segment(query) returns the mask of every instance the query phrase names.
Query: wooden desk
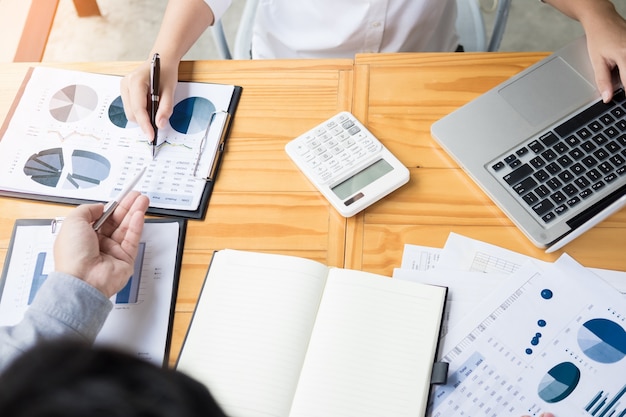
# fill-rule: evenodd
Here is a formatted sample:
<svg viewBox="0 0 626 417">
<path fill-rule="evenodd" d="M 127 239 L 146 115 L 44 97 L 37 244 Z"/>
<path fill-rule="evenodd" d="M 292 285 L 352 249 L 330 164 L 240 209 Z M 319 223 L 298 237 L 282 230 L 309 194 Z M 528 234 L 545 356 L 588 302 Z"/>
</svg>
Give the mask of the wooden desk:
<svg viewBox="0 0 626 417">
<path fill-rule="evenodd" d="M 334 266 L 346 266 L 389 275 L 400 263 L 404 243 L 441 247 L 452 231 L 543 259 L 555 259 L 557 255 L 548 256 L 531 244 L 433 141 L 429 132 L 431 123 L 546 55 L 500 53 L 496 54 L 411 54 L 361 55 L 354 60 L 246 61 L 186 62 L 181 65 L 180 79 L 242 85 L 244 89 L 219 177 L 204 221 L 189 221 L 176 309 L 170 363 L 176 361 L 213 250 L 227 248 L 283 253 L 306 257 Z M 345 219 L 338 215 L 289 160 L 283 149 L 287 141 L 341 110 L 350 110 L 378 136 L 411 170 L 410 183 L 354 218 Z M 567 247 L 568 252 L 587 266 L 626 270 L 626 260 L 622 254 L 626 237 L 626 211 L 614 216 Z M 39 217 L 44 218 L 66 214 L 72 207 L 0 197 L 0 263 L 4 260 L 15 218 Z M 28 66 L 28 64 L 0 64 L 0 116 L 4 119 Z M 57 65 L 65 68 L 126 75 L 137 63 L 76 63 Z"/>
</svg>

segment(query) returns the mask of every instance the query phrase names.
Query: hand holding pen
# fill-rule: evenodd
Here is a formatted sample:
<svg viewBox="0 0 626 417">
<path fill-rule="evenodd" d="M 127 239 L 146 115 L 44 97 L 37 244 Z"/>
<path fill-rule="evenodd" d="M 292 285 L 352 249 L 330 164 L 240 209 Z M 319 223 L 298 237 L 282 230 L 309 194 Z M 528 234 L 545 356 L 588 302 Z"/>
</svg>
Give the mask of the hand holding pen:
<svg viewBox="0 0 626 417">
<path fill-rule="evenodd" d="M 104 207 L 102 215 L 94 222 L 92 227 L 96 231 L 98 231 L 106 221 L 113 213 L 121 202 L 133 189 L 142 177 L 146 170 L 146 166 L 144 166 L 129 183 L 126 184 L 115 198 L 107 203 Z"/>
<path fill-rule="evenodd" d="M 144 224 L 144 216 L 149 204 L 149 198 L 136 191 L 131 191 L 116 204 L 116 208 L 107 216 L 107 220 L 98 233 L 94 233 L 92 224 L 103 212 L 102 204 L 84 204 L 77 207 L 64 218 L 62 226 L 54 244 L 54 262 L 55 270 L 79 278 L 99 290 L 108 298 L 123 288 L 133 272 L 135 259 Z"/>
<path fill-rule="evenodd" d="M 155 53 L 152 58 L 150 70 L 150 87 L 149 110 L 150 120 L 154 133 L 152 144 L 152 157 L 155 158 L 158 144 L 158 127 L 156 121 L 160 95 L 159 96 L 160 74 L 160 57 L 158 53 Z"/>
</svg>

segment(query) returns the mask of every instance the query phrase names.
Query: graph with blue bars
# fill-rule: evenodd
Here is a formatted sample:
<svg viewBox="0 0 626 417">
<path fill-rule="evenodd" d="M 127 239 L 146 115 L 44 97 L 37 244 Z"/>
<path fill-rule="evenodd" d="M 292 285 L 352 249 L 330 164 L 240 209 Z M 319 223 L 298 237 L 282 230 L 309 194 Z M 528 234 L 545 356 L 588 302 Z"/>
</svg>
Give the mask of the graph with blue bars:
<svg viewBox="0 0 626 417">
<path fill-rule="evenodd" d="M 605 391 L 599 391 L 591 400 L 584 409 L 592 416 L 597 417 L 626 417 L 626 405 L 622 399 L 626 393 L 626 385 L 618 392 L 613 394 Z"/>
<path fill-rule="evenodd" d="M 141 242 L 139 245 L 137 256 L 135 262 L 133 275 L 124 288 L 116 294 L 115 304 L 124 304 L 137 303 L 139 296 L 140 281 L 141 277 L 141 272 L 145 250 L 145 243 Z"/>
<path fill-rule="evenodd" d="M 136 259 L 135 261 L 133 274 L 124 288 L 115 295 L 115 304 L 133 304 L 139 302 L 139 295 L 141 280 L 141 275 L 145 250 L 145 242 L 140 242 Z M 32 303 L 37 293 L 48 277 L 46 270 L 46 260 L 49 255 L 49 252 L 38 252 L 36 262 L 32 277 L 31 286 L 28 299 L 28 306 Z"/>
</svg>

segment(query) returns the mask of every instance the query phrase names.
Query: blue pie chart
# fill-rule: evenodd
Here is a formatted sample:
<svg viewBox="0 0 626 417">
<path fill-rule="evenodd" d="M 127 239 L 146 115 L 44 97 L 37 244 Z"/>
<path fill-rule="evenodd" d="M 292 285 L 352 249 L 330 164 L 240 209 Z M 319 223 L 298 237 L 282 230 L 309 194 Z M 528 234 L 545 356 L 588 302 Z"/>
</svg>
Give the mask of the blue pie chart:
<svg viewBox="0 0 626 417">
<path fill-rule="evenodd" d="M 213 113 L 215 112 L 215 105 L 209 100 L 202 97 L 190 97 L 181 101 L 174 106 L 172 114 L 169 121 L 173 129 L 182 134 L 194 134 L 206 130 Z"/>
<path fill-rule="evenodd" d="M 578 343 L 584 354 L 594 361 L 607 364 L 617 362 L 623 359 L 626 355 L 626 332 L 620 325 L 610 320 L 601 318 L 597 318 L 585 322 L 579 331 L 577 337 Z"/>
<path fill-rule="evenodd" d="M 139 126 L 135 123 L 129 121 L 125 115 L 124 108 L 121 96 L 118 96 L 110 105 L 108 111 L 108 116 L 110 121 L 116 126 L 122 128 L 132 128 Z"/>
<path fill-rule="evenodd" d="M 580 370 L 573 364 L 569 362 L 563 362 L 550 369 L 540 382 L 538 389 L 538 394 L 540 398 L 549 403 L 556 403 L 568 397 L 575 389 L 580 379 Z"/>
</svg>

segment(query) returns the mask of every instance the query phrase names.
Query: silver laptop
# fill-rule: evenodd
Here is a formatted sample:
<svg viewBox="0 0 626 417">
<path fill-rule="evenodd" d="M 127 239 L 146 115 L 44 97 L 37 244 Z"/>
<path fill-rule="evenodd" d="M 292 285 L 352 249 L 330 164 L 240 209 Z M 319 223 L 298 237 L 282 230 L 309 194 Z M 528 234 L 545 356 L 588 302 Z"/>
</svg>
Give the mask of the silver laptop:
<svg viewBox="0 0 626 417">
<path fill-rule="evenodd" d="M 588 57 L 585 38 L 580 38 L 433 124 L 431 130 L 433 137 L 495 202 L 535 245 L 553 252 L 626 205 L 626 97 L 622 88 L 617 88 L 613 101 L 609 104 L 602 103 L 595 85 L 594 74 Z"/>
</svg>

